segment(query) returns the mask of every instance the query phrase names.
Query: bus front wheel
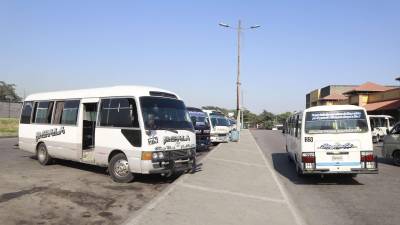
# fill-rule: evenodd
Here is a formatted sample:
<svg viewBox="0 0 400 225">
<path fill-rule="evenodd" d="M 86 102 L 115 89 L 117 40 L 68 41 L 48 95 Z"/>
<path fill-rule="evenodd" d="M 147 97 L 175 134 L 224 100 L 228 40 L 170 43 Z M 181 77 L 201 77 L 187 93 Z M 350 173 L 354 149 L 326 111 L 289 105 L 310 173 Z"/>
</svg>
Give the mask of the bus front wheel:
<svg viewBox="0 0 400 225">
<path fill-rule="evenodd" d="M 116 182 L 121 183 L 128 183 L 132 181 L 133 181 L 134 177 L 129 168 L 129 166 L 128 161 L 126 157 L 123 153 L 119 153 L 114 156 L 111 159 L 108 167 L 111 178 Z"/>
<path fill-rule="evenodd" d="M 40 143 L 37 149 L 37 158 L 38 160 L 41 165 L 49 165 L 51 163 L 52 159 L 50 155 L 48 153 L 46 145 L 44 143 Z"/>
</svg>

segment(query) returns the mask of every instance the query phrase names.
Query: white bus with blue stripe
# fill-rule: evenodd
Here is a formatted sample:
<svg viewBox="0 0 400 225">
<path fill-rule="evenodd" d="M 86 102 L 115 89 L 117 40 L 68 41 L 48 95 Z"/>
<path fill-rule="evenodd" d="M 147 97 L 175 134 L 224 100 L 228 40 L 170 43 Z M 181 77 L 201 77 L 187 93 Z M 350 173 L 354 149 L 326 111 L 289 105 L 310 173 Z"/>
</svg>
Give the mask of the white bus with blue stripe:
<svg viewBox="0 0 400 225">
<path fill-rule="evenodd" d="M 377 158 L 374 153 L 371 137 L 371 127 L 365 109 L 361 107 L 349 105 L 336 105 L 334 106 L 316 106 L 297 113 L 288 118 L 286 132 L 286 149 L 290 160 L 294 162 L 296 166 L 296 170 L 299 175 L 308 174 L 345 174 L 378 173 Z"/>
</svg>

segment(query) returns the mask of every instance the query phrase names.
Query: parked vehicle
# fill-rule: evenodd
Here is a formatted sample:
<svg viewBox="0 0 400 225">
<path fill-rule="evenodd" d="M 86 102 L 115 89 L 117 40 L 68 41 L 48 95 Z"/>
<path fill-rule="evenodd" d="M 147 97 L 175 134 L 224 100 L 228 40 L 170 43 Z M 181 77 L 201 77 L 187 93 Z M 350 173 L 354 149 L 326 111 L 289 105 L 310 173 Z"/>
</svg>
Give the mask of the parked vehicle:
<svg viewBox="0 0 400 225">
<path fill-rule="evenodd" d="M 209 118 L 208 118 L 206 113 L 201 110 L 202 109 L 191 107 L 187 107 L 188 112 L 194 127 L 196 134 L 196 150 L 208 150 L 211 143 L 210 138 L 210 127 Z"/>
<path fill-rule="evenodd" d="M 224 142 L 229 142 L 229 131 L 230 133 L 229 123 L 226 117 L 222 114 L 218 112 L 216 112 L 212 110 L 204 110 L 207 114 L 210 120 L 211 127 L 210 138 L 212 143 L 214 144 Z"/>
<path fill-rule="evenodd" d="M 36 154 L 39 162 L 43 165 L 51 164 L 52 158 L 66 159 L 83 163 L 107 167 L 113 180 L 117 182 L 131 182 L 134 178 L 134 174 L 162 174 L 169 175 L 176 172 L 191 170 L 195 157 L 195 133 L 184 103 L 175 93 L 157 88 L 138 86 L 117 86 L 115 87 L 55 92 L 29 95 L 25 100 L 23 105 L 19 128 L 19 145 L 20 149 Z"/>
<path fill-rule="evenodd" d="M 348 105 L 336 105 L 334 106 L 318 106 L 309 108 L 302 112 L 296 113 L 288 118 L 286 129 L 286 148 L 290 160 L 294 162 L 296 166 L 296 170 L 299 175 L 306 174 L 345 174 L 378 173 L 377 159 L 373 151 L 373 146 L 371 138 L 371 131 L 369 122 L 367 118 L 365 109 L 361 107 Z"/>
<path fill-rule="evenodd" d="M 228 119 L 230 126 L 230 132 L 232 132 L 232 131 L 237 129 L 236 120 L 229 118 Z"/>
<path fill-rule="evenodd" d="M 382 141 L 386 134 L 387 134 L 387 130 L 391 130 L 392 129 L 395 122 L 394 118 L 392 116 L 384 115 L 370 115 L 368 116 L 370 121 L 372 133 L 372 138 L 374 143 Z"/>
<path fill-rule="evenodd" d="M 398 166 L 400 166 L 400 123 L 398 123 L 394 125 L 394 126 L 390 131 L 388 130 L 385 132 L 389 133 L 384 137 L 382 154 L 385 158 L 392 159 L 394 164 Z"/>
</svg>

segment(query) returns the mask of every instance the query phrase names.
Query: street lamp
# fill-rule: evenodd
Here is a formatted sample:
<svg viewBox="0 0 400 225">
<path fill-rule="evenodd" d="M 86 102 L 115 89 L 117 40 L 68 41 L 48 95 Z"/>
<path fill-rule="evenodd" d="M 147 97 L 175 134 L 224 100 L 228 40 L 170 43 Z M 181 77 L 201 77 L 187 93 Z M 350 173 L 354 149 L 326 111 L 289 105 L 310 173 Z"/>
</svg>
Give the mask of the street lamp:
<svg viewBox="0 0 400 225">
<path fill-rule="evenodd" d="M 240 38 L 242 30 L 253 29 L 259 28 L 261 26 L 259 25 L 255 25 L 245 28 L 244 29 L 241 25 L 241 20 L 238 21 L 238 26 L 236 27 L 232 27 L 229 25 L 225 23 L 219 23 L 220 26 L 233 29 L 237 31 L 237 80 L 236 84 L 237 90 L 236 89 L 237 95 L 237 103 L 236 107 L 237 111 L 237 121 L 236 126 L 237 124 L 237 130 L 240 131 L 241 127 L 241 119 L 240 100 L 240 84 L 241 86 L 240 79 Z"/>
</svg>

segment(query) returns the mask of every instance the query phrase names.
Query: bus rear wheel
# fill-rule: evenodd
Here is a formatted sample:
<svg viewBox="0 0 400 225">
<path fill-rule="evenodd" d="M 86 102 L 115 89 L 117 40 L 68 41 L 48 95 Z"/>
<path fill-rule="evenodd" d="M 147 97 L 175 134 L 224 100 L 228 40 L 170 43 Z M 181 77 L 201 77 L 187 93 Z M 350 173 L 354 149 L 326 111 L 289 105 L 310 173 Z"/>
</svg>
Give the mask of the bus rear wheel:
<svg viewBox="0 0 400 225">
<path fill-rule="evenodd" d="M 48 153 L 46 145 L 44 143 L 40 143 L 37 149 L 37 156 L 38 162 L 42 165 L 49 165 L 51 163 L 52 159 L 50 155 Z"/>
<path fill-rule="evenodd" d="M 128 183 L 133 181 L 134 177 L 129 168 L 129 166 L 128 161 L 126 157 L 123 153 L 119 153 L 114 156 L 111 159 L 108 167 L 111 178 L 116 182 L 121 183 Z"/>
<path fill-rule="evenodd" d="M 399 150 L 393 153 L 393 162 L 396 166 L 400 166 L 400 152 Z"/>
</svg>

